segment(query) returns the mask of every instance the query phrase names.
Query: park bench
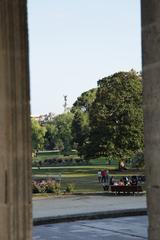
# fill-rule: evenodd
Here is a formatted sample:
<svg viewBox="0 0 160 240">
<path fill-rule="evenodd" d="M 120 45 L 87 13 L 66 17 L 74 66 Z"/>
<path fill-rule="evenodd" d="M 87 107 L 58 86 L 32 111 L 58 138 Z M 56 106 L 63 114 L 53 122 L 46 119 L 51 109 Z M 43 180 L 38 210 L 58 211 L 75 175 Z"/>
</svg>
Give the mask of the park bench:
<svg viewBox="0 0 160 240">
<path fill-rule="evenodd" d="M 124 193 L 122 194 L 129 193 L 134 193 L 132 194 L 139 192 L 143 192 L 142 186 L 136 185 L 127 185 L 123 186 L 111 186 L 111 192 L 115 192 L 117 194 Z"/>
<path fill-rule="evenodd" d="M 126 194 L 126 193 L 128 194 L 133 193 L 133 194 L 141 192 L 143 192 L 143 190 L 142 186 L 136 185 L 124 185 L 126 186 L 113 185 L 109 187 L 109 185 L 104 185 L 103 187 L 104 191 L 109 191 L 110 188 L 110 191 L 116 193 L 114 194 L 119 194 L 121 193 Z"/>
</svg>

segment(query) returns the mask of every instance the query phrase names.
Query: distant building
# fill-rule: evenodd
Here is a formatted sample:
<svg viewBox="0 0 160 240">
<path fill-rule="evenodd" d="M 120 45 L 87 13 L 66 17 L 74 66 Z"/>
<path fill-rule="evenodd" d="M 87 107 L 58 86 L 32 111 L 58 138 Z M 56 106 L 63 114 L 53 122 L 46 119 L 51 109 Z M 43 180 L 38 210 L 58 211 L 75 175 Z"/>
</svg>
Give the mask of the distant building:
<svg viewBox="0 0 160 240">
<path fill-rule="evenodd" d="M 38 121 L 38 122 L 43 124 L 44 123 L 53 121 L 53 120 L 55 116 L 55 114 L 51 112 L 50 113 L 42 115 L 38 115 L 38 116 L 31 115 L 31 119 L 34 119 Z"/>
</svg>

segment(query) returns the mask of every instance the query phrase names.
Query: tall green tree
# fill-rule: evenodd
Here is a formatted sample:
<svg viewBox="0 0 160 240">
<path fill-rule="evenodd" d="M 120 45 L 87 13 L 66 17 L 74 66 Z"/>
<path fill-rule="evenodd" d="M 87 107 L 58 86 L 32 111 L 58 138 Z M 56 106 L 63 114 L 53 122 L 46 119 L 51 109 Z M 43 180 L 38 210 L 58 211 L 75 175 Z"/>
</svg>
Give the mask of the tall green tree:
<svg viewBox="0 0 160 240">
<path fill-rule="evenodd" d="M 71 126 L 73 118 L 73 113 L 69 112 L 68 112 L 66 113 L 65 113 L 58 115 L 54 118 L 53 123 L 56 127 L 57 131 L 57 135 L 55 136 L 56 140 L 56 144 L 57 148 L 64 151 L 62 152 L 66 155 L 68 155 L 69 154 L 72 148 L 72 141 Z"/>
<path fill-rule="evenodd" d="M 89 112 L 90 128 L 91 128 L 87 154 L 89 157 L 94 156 L 106 156 L 112 159 L 122 159 L 124 160 L 133 156 L 139 151 L 143 151 L 143 121 L 142 98 L 142 80 L 141 76 L 137 73 L 132 70 L 128 72 L 118 72 L 111 76 L 104 78 L 98 82 L 98 87 L 96 96 L 95 100 L 92 105 Z"/>
<path fill-rule="evenodd" d="M 94 89 L 91 89 L 87 91 L 82 93 L 77 99 L 74 103 L 72 108 L 71 111 L 71 112 L 75 113 L 77 110 L 81 110 L 80 111 L 88 113 L 91 106 L 94 100 L 95 100 L 96 94 L 97 89 L 96 88 L 92 88 Z"/>
<path fill-rule="evenodd" d="M 45 137 L 45 149 L 47 150 L 51 150 L 55 148 L 56 148 L 57 144 L 57 140 L 58 130 L 56 126 L 57 125 L 55 125 L 51 123 L 46 123 L 48 124 L 45 124 L 46 131 L 45 134 L 44 139 Z"/>
<path fill-rule="evenodd" d="M 32 136 L 32 149 L 35 150 L 43 150 L 44 148 L 44 137 L 45 135 L 46 129 L 45 127 L 40 125 L 38 121 L 34 119 L 31 119 Z"/>
<path fill-rule="evenodd" d="M 85 155 L 87 140 L 88 142 L 89 132 L 89 122 L 88 113 L 85 113 L 79 110 L 77 110 L 74 115 L 74 117 L 72 123 L 72 134 L 74 142 L 76 146 L 76 148 L 80 156 Z"/>
<path fill-rule="evenodd" d="M 82 93 L 80 97 L 78 97 L 71 110 L 74 114 L 73 120 L 72 123 L 72 130 L 73 142 L 74 142 L 80 156 L 85 155 L 86 147 L 88 141 L 89 133 L 89 110 L 92 105 L 93 101 L 95 100 L 96 94 L 96 89 L 92 89 L 88 91 L 83 93 Z"/>
</svg>

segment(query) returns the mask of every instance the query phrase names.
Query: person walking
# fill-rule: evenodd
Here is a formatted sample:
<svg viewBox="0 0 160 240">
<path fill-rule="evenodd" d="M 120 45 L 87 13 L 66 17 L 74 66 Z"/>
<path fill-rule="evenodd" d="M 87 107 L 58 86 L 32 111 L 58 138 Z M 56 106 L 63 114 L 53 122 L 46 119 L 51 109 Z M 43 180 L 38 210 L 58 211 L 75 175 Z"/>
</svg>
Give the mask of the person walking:
<svg viewBox="0 0 160 240">
<path fill-rule="evenodd" d="M 105 169 L 104 168 L 101 172 L 101 177 L 102 175 L 101 181 L 102 183 L 106 183 L 106 174 L 107 174 Z"/>
<path fill-rule="evenodd" d="M 101 174 L 101 170 L 98 170 L 97 175 L 99 184 L 101 181 L 102 175 Z"/>
</svg>

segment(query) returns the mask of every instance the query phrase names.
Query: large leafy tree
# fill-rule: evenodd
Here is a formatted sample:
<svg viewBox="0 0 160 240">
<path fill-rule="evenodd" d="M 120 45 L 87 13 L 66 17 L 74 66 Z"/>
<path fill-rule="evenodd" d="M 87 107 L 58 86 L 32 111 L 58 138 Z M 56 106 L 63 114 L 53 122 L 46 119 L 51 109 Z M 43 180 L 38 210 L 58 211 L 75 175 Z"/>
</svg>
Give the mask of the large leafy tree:
<svg viewBox="0 0 160 240">
<path fill-rule="evenodd" d="M 53 124 L 51 123 L 47 123 L 45 126 L 46 130 L 45 137 L 45 149 L 47 150 L 51 150 L 55 148 L 57 143 L 57 139 L 58 131 L 57 127 Z"/>
<path fill-rule="evenodd" d="M 89 135 L 89 122 L 88 113 L 85 113 L 79 110 L 77 110 L 74 115 L 74 117 L 72 123 L 72 134 L 75 145 L 80 156 L 85 155 L 86 147 Z"/>
<path fill-rule="evenodd" d="M 89 133 L 89 109 L 91 108 L 92 104 L 95 99 L 96 93 L 96 89 L 92 89 L 88 91 L 83 93 L 82 93 L 80 97 L 79 96 L 73 105 L 73 106 L 71 110 L 74 114 L 74 117 L 72 123 L 72 132 L 73 140 L 80 156 L 85 155 L 86 147 L 88 141 Z"/>
<path fill-rule="evenodd" d="M 68 112 L 56 116 L 54 119 L 52 124 L 55 125 L 57 133 L 55 136 L 55 140 L 56 140 L 55 144 L 58 149 L 63 150 L 63 153 L 66 155 L 68 155 L 70 152 L 72 148 L 72 141 L 71 126 L 73 118 L 73 113 L 69 112 Z"/>
<path fill-rule="evenodd" d="M 31 120 L 32 134 L 32 149 L 35 150 L 43 150 L 44 148 L 44 138 L 46 130 L 46 128 L 45 127 L 40 125 L 38 121 L 34 119 Z"/>
<path fill-rule="evenodd" d="M 98 81 L 98 87 L 96 97 L 89 111 L 90 127 L 91 128 L 87 154 L 89 157 L 94 156 L 107 156 L 108 158 L 121 159 L 126 159 L 131 157 L 139 151 L 143 150 L 143 121 L 142 98 L 142 81 L 141 76 L 137 73 L 132 70 L 128 72 L 118 72 L 111 76 L 102 79 Z"/>
<path fill-rule="evenodd" d="M 79 96 L 73 105 L 72 109 L 70 110 L 74 113 L 78 110 L 82 111 L 83 112 L 89 112 L 89 110 L 94 100 L 95 100 L 96 94 L 97 89 L 96 88 L 92 88 L 94 89 L 91 89 L 87 91 L 82 93 L 81 96 Z"/>
</svg>

